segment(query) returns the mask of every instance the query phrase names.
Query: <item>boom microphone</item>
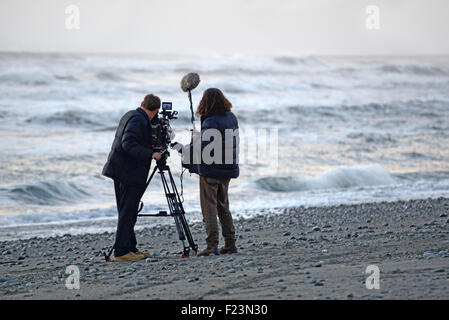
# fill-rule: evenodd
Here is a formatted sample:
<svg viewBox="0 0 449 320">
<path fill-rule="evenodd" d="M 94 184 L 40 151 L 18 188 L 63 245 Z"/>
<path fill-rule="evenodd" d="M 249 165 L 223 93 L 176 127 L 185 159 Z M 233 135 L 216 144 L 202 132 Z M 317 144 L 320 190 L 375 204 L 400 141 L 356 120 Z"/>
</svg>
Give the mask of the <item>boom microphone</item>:
<svg viewBox="0 0 449 320">
<path fill-rule="evenodd" d="M 191 91 L 192 90 L 196 88 L 200 82 L 200 78 L 198 74 L 196 73 L 189 73 L 183 77 L 181 81 L 181 89 L 185 92 Z"/>
<path fill-rule="evenodd" d="M 191 91 L 197 87 L 200 82 L 200 78 L 198 74 L 196 73 L 189 73 L 183 77 L 181 81 L 181 88 L 184 92 L 188 92 L 189 101 L 190 101 L 191 116 L 191 120 L 193 128 L 193 132 L 194 131 L 196 130 L 194 120 L 195 120 L 194 116 L 192 98 Z"/>
</svg>

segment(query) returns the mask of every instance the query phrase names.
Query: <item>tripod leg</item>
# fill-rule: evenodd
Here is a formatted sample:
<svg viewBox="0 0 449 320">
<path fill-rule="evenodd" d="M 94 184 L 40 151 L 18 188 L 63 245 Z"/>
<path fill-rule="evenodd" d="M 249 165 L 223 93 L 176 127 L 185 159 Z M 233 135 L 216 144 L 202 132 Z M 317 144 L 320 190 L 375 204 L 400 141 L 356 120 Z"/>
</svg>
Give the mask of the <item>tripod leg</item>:
<svg viewBox="0 0 449 320">
<path fill-rule="evenodd" d="M 146 186 L 147 188 L 152 179 L 158 168 L 158 166 L 156 165 L 153 170 L 153 171 L 148 180 L 146 184 Z"/>
<path fill-rule="evenodd" d="M 163 171 L 161 169 L 160 173 L 162 182 L 168 205 L 170 212 L 174 219 L 177 231 L 179 238 L 183 245 L 183 256 L 189 256 L 190 248 L 183 243 L 186 239 L 184 231 L 182 222 L 180 218 L 179 204 L 177 200 L 176 194 L 173 191 L 173 183 L 168 184 L 167 180 Z"/>
<path fill-rule="evenodd" d="M 160 171 L 161 178 L 168 205 L 171 215 L 175 218 L 175 222 L 179 236 L 180 240 L 185 240 L 185 236 L 182 230 L 180 222 L 178 219 L 178 208 L 176 202 L 175 196 L 167 182 L 165 175 L 163 171 Z"/>
<path fill-rule="evenodd" d="M 148 187 L 148 186 L 150 183 L 158 167 L 156 165 L 155 168 L 154 167 L 153 171 L 146 184 L 145 191 Z M 140 205 L 137 212 L 139 214 L 142 210 L 144 206 L 143 200 L 142 202 L 140 199 Z M 142 196 L 143 198 L 143 193 Z"/>
<path fill-rule="evenodd" d="M 113 251 L 115 247 L 115 243 L 113 246 L 107 254 L 104 251 L 103 253 L 106 262 L 111 262 L 110 256 L 111 256 Z"/>
<path fill-rule="evenodd" d="M 190 229 L 185 218 L 184 214 L 182 214 L 181 217 L 181 221 L 190 246 L 195 253 L 196 254 L 198 250 L 198 246 L 195 243 L 191 234 Z"/>
<path fill-rule="evenodd" d="M 175 198 L 178 209 L 180 220 L 189 244 L 193 251 L 196 253 L 198 247 L 195 243 L 191 234 L 190 229 L 187 222 L 185 218 L 185 212 L 178 192 L 173 177 L 169 168 L 168 169 L 169 176 L 173 191 L 175 195 Z"/>
<path fill-rule="evenodd" d="M 171 215 L 174 217 L 177 230 L 179 238 L 182 242 L 183 246 L 183 257 L 188 257 L 190 253 L 190 248 L 197 252 L 197 246 L 194 242 L 184 215 L 184 210 L 172 175 L 170 170 L 168 166 L 165 168 L 168 172 L 170 181 L 170 185 L 168 182 L 163 171 L 161 169 L 160 172 L 162 181 L 167 200 Z M 188 242 L 189 246 L 185 245 L 186 235 Z"/>
</svg>

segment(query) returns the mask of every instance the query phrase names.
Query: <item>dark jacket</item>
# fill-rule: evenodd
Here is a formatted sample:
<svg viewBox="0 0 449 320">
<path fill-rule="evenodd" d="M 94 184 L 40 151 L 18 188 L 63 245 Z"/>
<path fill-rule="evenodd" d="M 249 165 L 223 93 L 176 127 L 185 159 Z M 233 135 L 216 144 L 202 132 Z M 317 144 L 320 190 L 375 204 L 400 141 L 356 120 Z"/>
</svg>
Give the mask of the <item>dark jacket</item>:
<svg viewBox="0 0 449 320">
<path fill-rule="evenodd" d="M 209 130 L 216 130 L 215 132 L 220 134 L 221 142 L 222 143 L 214 144 L 215 137 L 211 134 L 212 137 L 206 141 L 201 141 L 201 158 L 198 156 L 201 160 L 199 165 L 195 165 L 195 161 L 196 160 L 192 160 L 194 164 L 191 167 L 191 172 L 197 173 L 201 176 L 222 179 L 236 178 L 239 176 L 238 155 L 239 150 L 238 145 L 239 141 L 238 130 L 238 121 L 235 115 L 231 112 L 228 112 L 224 115 L 213 114 L 201 118 L 201 136 L 203 140 L 208 131 Z M 213 157 L 216 151 L 214 149 L 219 147 L 221 144 L 221 160 L 217 162 L 207 163 L 209 161 L 205 161 L 204 155 L 209 154 Z M 237 130 L 235 136 L 226 135 L 226 129 Z M 226 158 L 226 154 L 230 155 L 228 160 Z M 204 154 L 203 151 L 207 148 L 208 148 Z M 214 148 L 209 144 L 213 144 Z"/>
<path fill-rule="evenodd" d="M 144 186 L 146 183 L 153 153 L 152 146 L 152 137 L 154 133 L 151 125 L 157 124 L 158 119 L 156 115 L 151 121 L 145 111 L 139 108 L 126 113 L 121 119 L 118 126 L 108 159 L 102 171 L 102 175 L 127 184 Z"/>
</svg>

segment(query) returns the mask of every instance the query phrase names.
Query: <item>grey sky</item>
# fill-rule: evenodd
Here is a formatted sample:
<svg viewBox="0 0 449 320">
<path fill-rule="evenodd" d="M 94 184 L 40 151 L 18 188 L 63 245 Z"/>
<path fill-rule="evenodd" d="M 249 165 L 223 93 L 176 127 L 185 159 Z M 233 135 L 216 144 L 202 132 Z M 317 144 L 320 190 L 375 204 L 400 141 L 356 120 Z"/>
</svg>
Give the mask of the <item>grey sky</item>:
<svg viewBox="0 0 449 320">
<path fill-rule="evenodd" d="M 449 28 L 449 1 L 445 0 L 225 0 L 220 1 L 212 0 L 0 0 L 0 51 L 41 51 L 130 53 L 149 52 L 171 53 L 246 54 L 449 54 L 448 32 Z M 67 30 L 66 25 L 67 15 L 64 10 L 70 3 L 80 7 L 80 30 Z M 380 8 L 380 30 L 367 30 L 365 23 L 367 17 L 366 8 L 370 4 Z"/>
</svg>

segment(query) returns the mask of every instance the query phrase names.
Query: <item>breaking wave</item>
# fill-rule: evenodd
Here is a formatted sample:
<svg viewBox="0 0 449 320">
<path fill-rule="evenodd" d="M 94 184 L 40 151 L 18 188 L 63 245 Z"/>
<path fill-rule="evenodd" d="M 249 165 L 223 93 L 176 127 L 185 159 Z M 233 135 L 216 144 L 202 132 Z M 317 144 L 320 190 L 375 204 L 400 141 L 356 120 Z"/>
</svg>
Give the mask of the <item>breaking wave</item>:
<svg viewBox="0 0 449 320">
<path fill-rule="evenodd" d="M 376 165 L 369 165 L 371 166 L 351 167 L 344 166 L 328 170 L 313 177 L 305 178 L 283 177 L 265 177 L 257 180 L 256 185 L 261 188 L 270 191 L 278 192 L 301 191 L 325 189 L 335 189 L 357 187 L 363 187 L 383 185 L 393 184 L 395 181 L 391 174 L 380 166 Z"/>
<path fill-rule="evenodd" d="M 430 66 L 422 65 L 386 65 L 379 67 L 380 71 L 387 73 L 406 74 L 418 75 L 423 76 L 444 76 L 448 74 L 448 70 L 443 68 L 429 65 Z"/>
<path fill-rule="evenodd" d="M 8 194 L 11 199 L 22 203 L 40 205 L 55 205 L 67 203 L 87 197 L 90 195 L 80 187 L 73 183 L 59 180 L 54 180 L 52 181 L 40 181 L 33 184 L 28 184 L 16 186 L 9 189 Z"/>
<path fill-rule="evenodd" d="M 8 72 L 0 74 L 0 83 L 3 83 L 17 85 L 23 85 L 44 86 L 52 84 L 55 80 L 54 76 L 50 73 L 33 71 L 29 72 L 22 72 L 18 70 L 12 72 Z"/>
<path fill-rule="evenodd" d="M 56 112 L 52 114 L 44 116 L 40 116 L 29 118 L 25 120 L 28 123 L 33 123 L 43 125 L 47 125 L 51 124 L 53 125 L 76 126 L 85 126 L 89 127 L 94 126 L 106 127 L 111 126 L 117 124 L 112 120 L 118 121 L 119 118 L 115 119 L 105 118 L 105 115 L 100 116 L 100 114 L 83 110 L 69 110 L 67 111 Z"/>
</svg>

